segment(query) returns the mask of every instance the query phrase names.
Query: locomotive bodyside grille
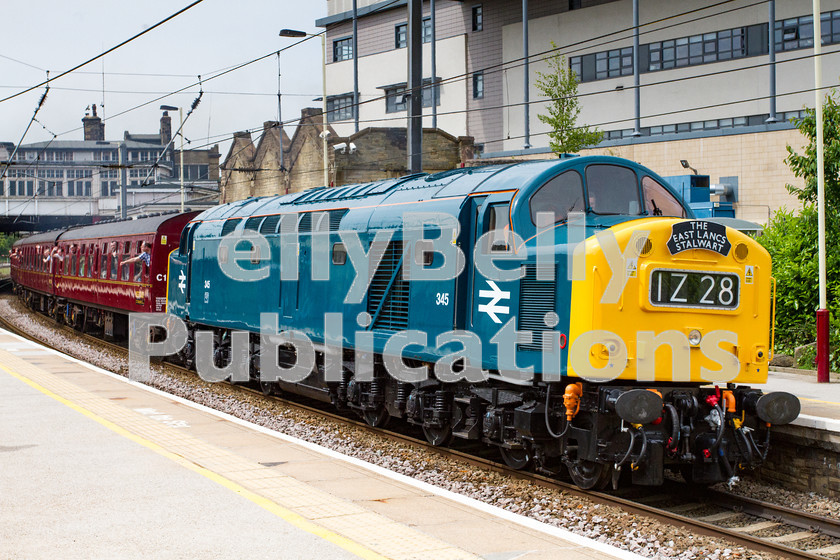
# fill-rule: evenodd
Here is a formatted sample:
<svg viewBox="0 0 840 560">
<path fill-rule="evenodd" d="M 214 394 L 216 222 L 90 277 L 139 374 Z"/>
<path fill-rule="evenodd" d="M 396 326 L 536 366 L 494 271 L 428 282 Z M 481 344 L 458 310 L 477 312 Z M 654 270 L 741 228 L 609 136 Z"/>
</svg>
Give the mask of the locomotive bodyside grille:
<svg viewBox="0 0 840 560">
<path fill-rule="evenodd" d="M 371 328 L 394 331 L 404 330 L 408 328 L 409 301 L 409 284 L 403 280 L 400 263 L 402 255 L 402 241 L 391 241 L 388 246 L 378 267 L 372 279 L 368 293 L 368 312 L 375 319 Z M 377 316 L 376 313 L 384 299 L 384 303 Z"/>
<path fill-rule="evenodd" d="M 536 265 L 526 265 L 526 276 L 520 280 L 520 310 L 518 318 L 518 330 L 525 330 L 532 331 L 532 342 L 528 344 L 520 344 L 516 347 L 520 350 L 542 351 L 542 332 L 554 330 L 544 323 L 545 314 L 551 311 L 555 311 L 556 299 L 556 281 L 536 281 Z"/>
</svg>

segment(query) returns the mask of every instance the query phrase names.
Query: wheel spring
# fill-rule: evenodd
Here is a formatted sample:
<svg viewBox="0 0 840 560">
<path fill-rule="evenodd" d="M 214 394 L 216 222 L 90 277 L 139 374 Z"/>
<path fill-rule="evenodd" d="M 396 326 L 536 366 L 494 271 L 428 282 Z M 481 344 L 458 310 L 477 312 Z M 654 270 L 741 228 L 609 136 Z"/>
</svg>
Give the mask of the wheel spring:
<svg viewBox="0 0 840 560">
<path fill-rule="evenodd" d="M 406 403 L 411 390 L 411 384 L 401 382 L 397 384 L 395 399 L 395 404 L 398 409 L 403 410 L 405 409 Z"/>
<path fill-rule="evenodd" d="M 351 376 L 350 372 L 344 371 L 342 375 L 342 381 L 338 384 L 337 393 L 338 400 L 342 402 L 346 401 L 348 396 L 348 387 Z"/>
<path fill-rule="evenodd" d="M 371 405 L 376 406 L 384 400 L 384 396 L 385 382 L 383 378 L 375 378 L 370 382 L 369 395 L 369 401 Z"/>
<path fill-rule="evenodd" d="M 435 399 L 433 405 L 434 415 L 439 418 L 444 416 L 447 410 L 447 397 L 446 392 L 442 391 L 435 392 Z"/>
</svg>

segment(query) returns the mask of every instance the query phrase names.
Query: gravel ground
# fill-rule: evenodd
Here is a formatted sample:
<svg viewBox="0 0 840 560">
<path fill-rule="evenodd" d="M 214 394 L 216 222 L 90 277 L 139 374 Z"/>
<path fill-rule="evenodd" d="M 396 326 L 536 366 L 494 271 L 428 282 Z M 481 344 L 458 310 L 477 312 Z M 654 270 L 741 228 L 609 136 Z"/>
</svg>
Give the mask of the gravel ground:
<svg viewBox="0 0 840 560">
<path fill-rule="evenodd" d="M 693 534 L 688 530 L 630 514 L 614 507 L 601 505 L 560 490 L 547 489 L 450 459 L 434 456 L 408 445 L 398 443 L 356 428 L 338 424 L 306 412 L 300 411 L 225 384 L 207 384 L 196 376 L 186 375 L 153 365 L 152 386 L 279 432 L 303 439 L 437 486 L 508 510 L 647 557 L 658 559 L 777 559 L 775 555 L 750 551 L 721 540 Z M 113 372 L 127 376 L 127 358 L 53 330 L 54 323 L 47 318 L 30 314 L 16 299 L 4 298 L 0 300 L 0 313 L 27 333 L 40 339 L 49 339 L 52 345 L 73 356 Z M 818 495 L 795 492 L 746 479 L 734 491 L 754 497 L 825 515 L 839 515 L 840 503 Z"/>
</svg>

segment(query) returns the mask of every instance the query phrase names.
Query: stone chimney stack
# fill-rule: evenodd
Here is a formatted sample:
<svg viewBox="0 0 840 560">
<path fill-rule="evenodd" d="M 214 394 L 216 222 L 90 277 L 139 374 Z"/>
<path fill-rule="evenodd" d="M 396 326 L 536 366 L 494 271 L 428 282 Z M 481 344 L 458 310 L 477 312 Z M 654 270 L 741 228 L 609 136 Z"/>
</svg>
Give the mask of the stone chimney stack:
<svg viewBox="0 0 840 560">
<path fill-rule="evenodd" d="M 164 111 L 162 116 L 160 120 L 160 136 L 162 145 L 168 145 L 172 137 L 172 132 L 171 119 L 168 113 L 168 111 Z"/>
<path fill-rule="evenodd" d="M 82 120 L 84 131 L 84 141 L 104 141 L 104 124 L 101 119 L 97 116 L 95 103 L 92 107 L 92 115 L 86 113 Z"/>
</svg>

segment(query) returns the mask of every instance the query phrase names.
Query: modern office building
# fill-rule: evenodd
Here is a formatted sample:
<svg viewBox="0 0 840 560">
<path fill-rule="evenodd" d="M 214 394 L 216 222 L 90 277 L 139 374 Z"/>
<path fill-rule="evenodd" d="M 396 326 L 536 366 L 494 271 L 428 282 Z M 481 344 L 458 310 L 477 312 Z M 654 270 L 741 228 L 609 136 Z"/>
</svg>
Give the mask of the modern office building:
<svg viewBox="0 0 840 560">
<path fill-rule="evenodd" d="M 768 214 L 782 205 L 794 206 L 783 185 L 797 182 L 783 162 L 786 144 L 799 148 L 803 139 L 788 121 L 814 105 L 813 23 L 810 3 L 787 0 L 714 2 L 657 0 L 479 1 L 435 0 L 436 73 L 431 76 L 431 2 L 423 2 L 423 76 L 431 86 L 424 95 L 424 126 L 431 126 L 432 104 L 437 110 L 438 126 L 450 134 L 474 136 L 477 149 L 485 157 L 549 157 L 547 127 L 538 118 L 546 102 L 535 85 L 539 73 L 547 71 L 546 55 L 561 54 L 580 80 L 581 122 L 605 131 L 604 141 L 592 151 L 631 157 L 669 176 L 687 173 L 679 164 L 682 159 L 717 183 L 720 177 L 738 177 L 740 185 L 737 209 L 739 216 L 766 222 Z M 359 105 L 353 106 L 352 0 L 327 0 L 328 15 L 316 23 L 327 30 L 327 85 L 331 124 L 340 135 L 353 131 L 355 109 L 364 127 L 406 122 L 406 1 L 357 0 Z M 840 68 L 840 0 L 823 0 L 821 19 L 823 86 L 837 86 Z M 639 88 L 635 88 L 634 61 L 638 61 Z M 522 39 L 527 32 L 527 53 Z"/>
</svg>

